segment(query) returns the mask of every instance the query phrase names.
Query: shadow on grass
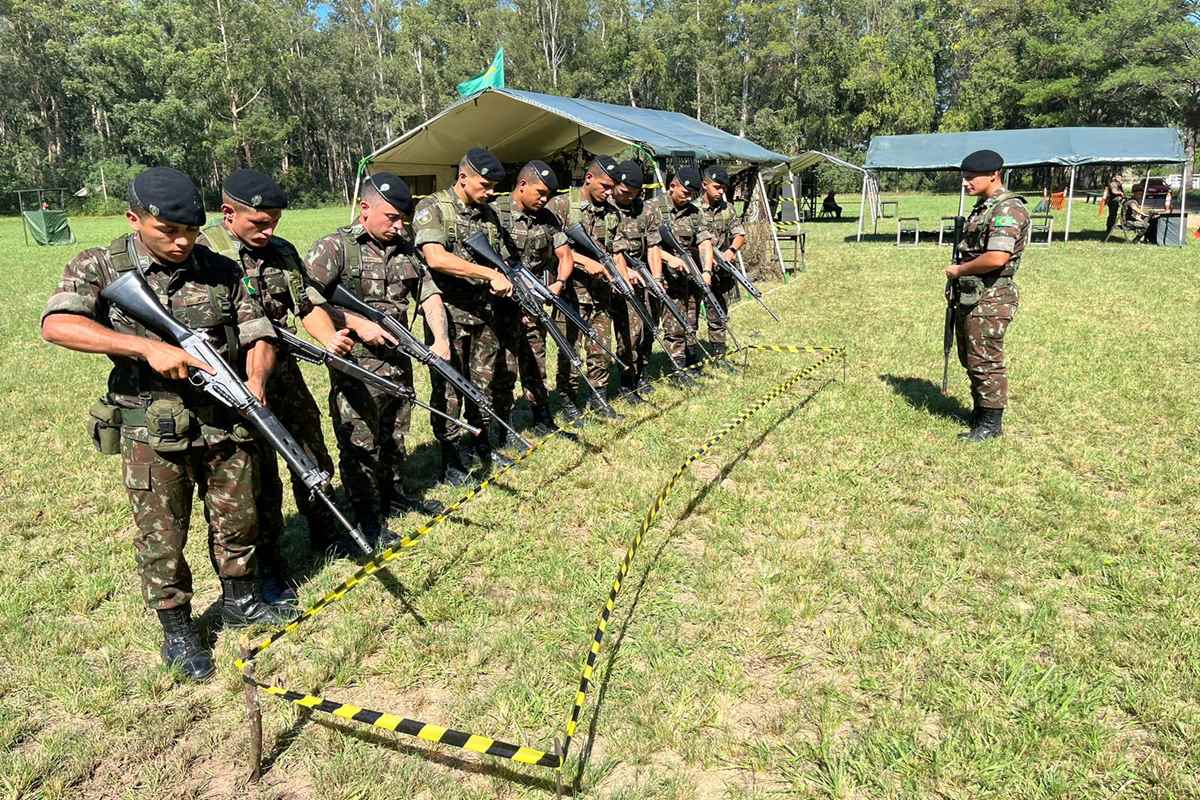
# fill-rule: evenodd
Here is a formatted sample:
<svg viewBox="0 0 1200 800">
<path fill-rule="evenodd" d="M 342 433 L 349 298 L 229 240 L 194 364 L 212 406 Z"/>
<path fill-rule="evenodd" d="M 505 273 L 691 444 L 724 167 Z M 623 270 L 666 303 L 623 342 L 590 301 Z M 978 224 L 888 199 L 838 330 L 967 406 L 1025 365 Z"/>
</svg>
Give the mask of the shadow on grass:
<svg viewBox="0 0 1200 800">
<path fill-rule="evenodd" d="M 932 414 L 964 423 L 970 422 L 971 411 L 956 398 L 942 395 L 938 386 L 928 379 L 911 376 L 900 376 L 885 374 L 879 376 L 892 390 L 899 394 L 915 409 L 927 411 Z"/>
<path fill-rule="evenodd" d="M 789 409 L 775 419 L 730 461 L 692 497 L 687 506 L 675 521 L 643 570 L 619 634 L 614 640 L 597 691 L 586 739 L 578 763 L 572 786 L 574 793 L 581 791 L 583 776 L 591 756 L 611 676 L 616 664 L 624 639 L 630 627 L 648 579 L 668 545 L 672 543 L 681 526 L 700 505 L 715 486 L 720 484 L 743 460 L 760 447 L 767 437 L 781 425 L 803 409 L 827 386 L 835 381 L 826 379 Z"/>
</svg>

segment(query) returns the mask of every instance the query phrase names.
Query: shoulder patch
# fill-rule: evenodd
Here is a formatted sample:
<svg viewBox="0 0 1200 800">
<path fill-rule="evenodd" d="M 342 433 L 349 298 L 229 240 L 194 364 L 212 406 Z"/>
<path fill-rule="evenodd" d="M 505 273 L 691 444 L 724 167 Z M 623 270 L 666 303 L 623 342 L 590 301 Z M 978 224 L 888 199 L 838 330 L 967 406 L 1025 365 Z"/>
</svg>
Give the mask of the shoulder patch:
<svg viewBox="0 0 1200 800">
<path fill-rule="evenodd" d="M 418 210 L 413 220 L 414 224 L 423 224 L 428 222 L 431 218 L 432 215 L 428 205 Z"/>
</svg>

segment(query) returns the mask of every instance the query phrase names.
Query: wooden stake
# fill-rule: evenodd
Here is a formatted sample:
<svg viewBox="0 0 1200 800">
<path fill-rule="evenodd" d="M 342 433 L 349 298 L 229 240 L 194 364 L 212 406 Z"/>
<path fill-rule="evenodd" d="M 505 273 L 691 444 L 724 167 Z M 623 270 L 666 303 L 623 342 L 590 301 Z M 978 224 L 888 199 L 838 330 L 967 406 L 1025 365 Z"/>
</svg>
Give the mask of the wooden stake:
<svg viewBox="0 0 1200 800">
<path fill-rule="evenodd" d="M 256 784 L 261 779 L 262 746 L 262 716 L 257 697 L 257 686 L 253 679 L 254 667 L 252 661 L 246 668 L 243 677 L 243 691 L 247 714 L 249 738 L 248 756 L 249 766 L 248 781 Z M 251 657 L 248 645 L 244 640 L 241 644 L 241 656 L 243 660 L 247 660 Z"/>
</svg>

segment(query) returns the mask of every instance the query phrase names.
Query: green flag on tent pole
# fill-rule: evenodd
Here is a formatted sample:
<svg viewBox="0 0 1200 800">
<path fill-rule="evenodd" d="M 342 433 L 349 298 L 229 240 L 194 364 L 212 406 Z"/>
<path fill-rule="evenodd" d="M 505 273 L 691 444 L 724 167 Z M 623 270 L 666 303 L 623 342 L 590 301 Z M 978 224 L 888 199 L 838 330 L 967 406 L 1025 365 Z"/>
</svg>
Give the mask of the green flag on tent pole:
<svg viewBox="0 0 1200 800">
<path fill-rule="evenodd" d="M 480 92 L 487 88 L 504 88 L 505 84 L 504 63 L 504 50 L 502 46 L 497 52 L 487 70 L 480 75 L 470 80 L 458 84 L 457 91 L 461 97 L 467 97 Z"/>
</svg>

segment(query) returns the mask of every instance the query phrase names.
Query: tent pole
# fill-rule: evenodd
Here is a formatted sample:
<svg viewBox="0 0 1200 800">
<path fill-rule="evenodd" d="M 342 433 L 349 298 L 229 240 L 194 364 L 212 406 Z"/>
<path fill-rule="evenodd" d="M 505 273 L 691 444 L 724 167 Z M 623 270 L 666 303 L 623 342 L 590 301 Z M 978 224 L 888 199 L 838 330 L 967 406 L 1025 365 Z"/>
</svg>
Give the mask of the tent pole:
<svg viewBox="0 0 1200 800">
<path fill-rule="evenodd" d="M 1143 192 L 1141 200 L 1141 205 L 1144 210 L 1150 177 L 1151 173 L 1151 169 L 1148 167 L 1145 179 L 1143 185 Z"/>
<path fill-rule="evenodd" d="M 787 280 L 786 269 L 783 259 L 780 245 L 771 212 L 770 208 L 769 201 L 761 173 L 756 170 L 756 180 L 760 195 L 764 213 L 771 235 L 774 247 L 781 271 L 781 276 L 784 282 Z"/>
<path fill-rule="evenodd" d="M 796 184 L 794 175 L 789 164 L 788 173 L 790 191 L 793 201 L 794 211 L 797 218 L 796 222 L 797 230 L 798 231 L 800 221 L 799 216 L 800 216 L 799 203 L 796 190 Z"/>
<path fill-rule="evenodd" d="M 355 203 L 358 199 L 362 178 L 362 173 L 360 170 L 356 176 L 354 192 L 350 203 L 349 224 L 353 225 L 355 221 Z"/>
<path fill-rule="evenodd" d="M 1180 246 L 1184 245 L 1185 221 L 1185 211 L 1187 196 L 1190 180 L 1190 170 L 1191 162 L 1181 162 L 1181 182 L 1180 215 L 1179 234 L 1178 241 Z"/>
<path fill-rule="evenodd" d="M 960 178 L 960 192 L 957 216 L 963 216 L 965 196 L 965 184 Z"/>
<path fill-rule="evenodd" d="M 869 173 L 864 170 L 864 174 L 860 200 L 860 210 L 857 229 L 856 242 L 861 242 L 861 238 L 863 230 L 863 220 L 865 212 L 865 206 L 867 190 L 867 182 Z"/>
<path fill-rule="evenodd" d="M 1064 243 L 1069 241 L 1069 236 L 1071 223 L 1073 199 L 1073 194 L 1076 176 L 1076 166 L 1073 165 L 1071 168 L 1067 206 L 1067 213 L 1066 222 L 1064 228 Z"/>
</svg>

